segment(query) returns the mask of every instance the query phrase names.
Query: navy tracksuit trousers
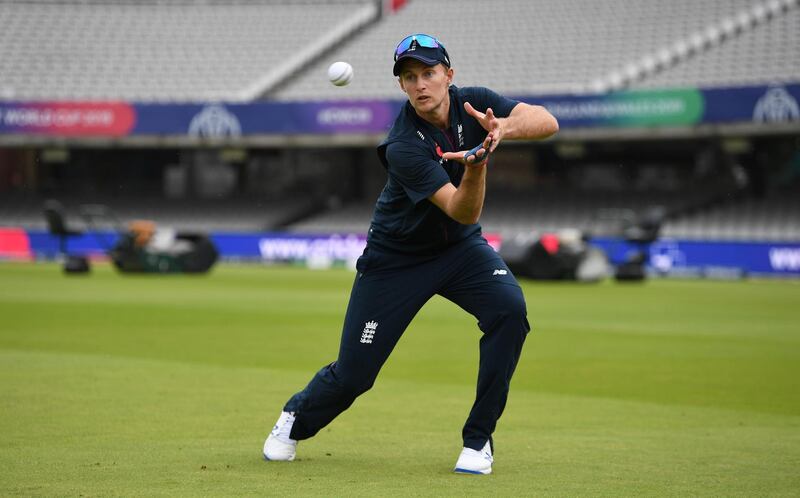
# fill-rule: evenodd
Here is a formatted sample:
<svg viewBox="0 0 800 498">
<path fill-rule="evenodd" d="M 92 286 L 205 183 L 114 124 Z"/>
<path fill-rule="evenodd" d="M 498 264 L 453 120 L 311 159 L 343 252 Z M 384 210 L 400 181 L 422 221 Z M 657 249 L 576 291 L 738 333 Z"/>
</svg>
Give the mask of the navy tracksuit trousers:
<svg viewBox="0 0 800 498">
<path fill-rule="evenodd" d="M 526 307 L 522 291 L 502 258 L 478 235 L 455 244 L 439 255 L 426 257 L 390 254 L 368 247 L 357 263 L 357 273 L 346 314 L 338 358 L 315 374 L 304 390 L 294 395 L 286 404 L 284 410 L 297 413 L 290 437 L 297 440 L 309 439 L 351 405 L 358 396 L 371 388 L 379 371 L 414 316 L 431 297 L 439 293 L 476 317 L 483 335 L 480 341 L 480 359 L 476 399 L 462 432 L 465 447 L 480 450 L 491 437 L 506 404 L 510 382 L 526 336 L 530 329 L 526 316 Z"/>
</svg>

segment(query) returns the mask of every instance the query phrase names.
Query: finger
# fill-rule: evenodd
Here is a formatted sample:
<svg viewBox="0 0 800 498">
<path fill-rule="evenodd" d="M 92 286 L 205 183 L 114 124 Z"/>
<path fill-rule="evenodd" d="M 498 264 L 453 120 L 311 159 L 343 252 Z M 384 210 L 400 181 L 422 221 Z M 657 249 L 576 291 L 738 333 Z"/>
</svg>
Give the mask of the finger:
<svg viewBox="0 0 800 498">
<path fill-rule="evenodd" d="M 486 113 L 485 112 L 486 117 L 490 119 L 494 119 L 495 117 L 492 109 L 491 108 L 487 108 Z"/>
<path fill-rule="evenodd" d="M 482 166 L 487 164 L 488 162 L 488 154 L 486 157 L 476 158 L 474 162 L 470 163 L 470 166 Z"/>
<path fill-rule="evenodd" d="M 495 150 L 499 141 L 495 139 L 497 138 L 494 133 L 489 133 L 482 143 L 482 146 L 485 151 L 486 155 L 487 155 Z"/>
<path fill-rule="evenodd" d="M 482 147 L 474 154 L 476 164 L 477 163 L 479 163 L 485 160 L 488 156 L 489 152 L 488 148 Z"/>
<path fill-rule="evenodd" d="M 463 153 L 455 152 L 445 152 L 442 156 L 443 159 L 448 160 L 452 160 L 463 161 Z"/>
<path fill-rule="evenodd" d="M 484 142 L 484 146 L 487 148 L 489 153 L 493 153 L 501 141 L 500 133 L 492 132 L 487 135 L 487 140 L 489 140 L 489 143 Z"/>
<path fill-rule="evenodd" d="M 468 102 L 464 102 L 464 107 L 468 114 L 469 114 L 478 119 L 483 119 L 485 116 L 485 114 L 478 111 Z"/>
</svg>

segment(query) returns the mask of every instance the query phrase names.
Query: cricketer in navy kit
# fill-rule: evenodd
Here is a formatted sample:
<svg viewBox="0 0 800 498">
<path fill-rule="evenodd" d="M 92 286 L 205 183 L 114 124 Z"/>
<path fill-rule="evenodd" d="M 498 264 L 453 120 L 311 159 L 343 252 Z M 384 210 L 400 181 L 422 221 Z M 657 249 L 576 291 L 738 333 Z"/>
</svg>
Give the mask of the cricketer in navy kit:
<svg viewBox="0 0 800 498">
<path fill-rule="evenodd" d="M 412 319 L 427 301 L 438 293 L 477 318 L 481 332 L 477 395 L 462 431 L 463 447 L 454 471 L 473 474 L 490 474 L 493 460 L 493 432 L 506 404 L 511 379 L 529 328 L 523 292 L 505 263 L 482 236 L 478 221 L 483 205 L 489 156 L 504 139 L 543 139 L 558 131 L 557 121 L 544 108 L 514 101 L 483 87 L 458 88 L 452 84 L 454 74 L 447 51 L 437 39 L 421 33 L 404 38 L 396 48 L 393 72 L 408 98 L 386 139 L 378 147 L 378 156 L 388 172 L 387 182 L 376 204 L 365 251 L 356 264 L 357 272 L 345 317 L 338 359 L 317 372 L 305 388 L 290 398 L 263 448 L 266 460 L 294 460 L 297 441 L 314 436 L 372 386 L 379 371 Z"/>
</svg>

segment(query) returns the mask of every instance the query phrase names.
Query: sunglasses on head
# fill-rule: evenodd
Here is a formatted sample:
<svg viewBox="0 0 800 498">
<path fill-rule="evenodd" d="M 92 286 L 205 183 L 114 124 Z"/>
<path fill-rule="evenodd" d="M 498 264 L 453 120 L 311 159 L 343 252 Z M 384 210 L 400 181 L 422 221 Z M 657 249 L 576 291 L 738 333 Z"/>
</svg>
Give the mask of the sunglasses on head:
<svg viewBox="0 0 800 498">
<path fill-rule="evenodd" d="M 397 45 L 394 56 L 395 62 L 398 58 L 398 57 L 410 49 L 414 41 L 418 44 L 416 45 L 427 48 L 436 48 L 441 47 L 446 55 L 446 50 L 443 44 L 442 44 L 435 38 L 425 34 L 414 34 L 405 38 Z"/>
</svg>

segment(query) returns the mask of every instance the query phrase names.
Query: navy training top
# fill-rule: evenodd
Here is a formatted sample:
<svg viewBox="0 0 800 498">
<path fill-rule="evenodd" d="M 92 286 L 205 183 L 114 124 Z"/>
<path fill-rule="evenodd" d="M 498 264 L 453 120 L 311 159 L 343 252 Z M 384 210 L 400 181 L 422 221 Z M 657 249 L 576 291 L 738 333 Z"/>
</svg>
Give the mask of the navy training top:
<svg viewBox="0 0 800 498">
<path fill-rule="evenodd" d="M 377 201 L 368 235 L 368 245 L 384 251 L 426 255 L 435 254 L 464 239 L 482 234 L 480 224 L 464 225 L 451 218 L 427 199 L 448 182 L 459 187 L 465 166 L 455 161 L 442 160 L 442 153 L 470 149 L 483 141 L 487 133 L 476 119 L 465 112 L 463 105 L 467 101 L 477 110 L 484 113 L 490 106 L 497 117 L 507 117 L 519 102 L 500 95 L 485 87 L 449 88 L 450 104 L 449 129 L 443 131 L 418 116 L 410 102 L 406 102 L 396 119 L 387 137 L 377 148 L 379 158 L 388 171 L 387 181 Z"/>
</svg>

